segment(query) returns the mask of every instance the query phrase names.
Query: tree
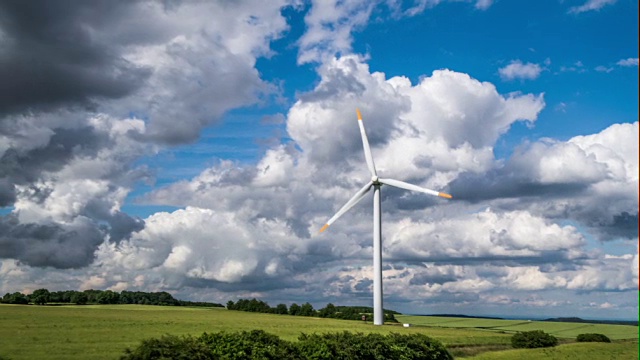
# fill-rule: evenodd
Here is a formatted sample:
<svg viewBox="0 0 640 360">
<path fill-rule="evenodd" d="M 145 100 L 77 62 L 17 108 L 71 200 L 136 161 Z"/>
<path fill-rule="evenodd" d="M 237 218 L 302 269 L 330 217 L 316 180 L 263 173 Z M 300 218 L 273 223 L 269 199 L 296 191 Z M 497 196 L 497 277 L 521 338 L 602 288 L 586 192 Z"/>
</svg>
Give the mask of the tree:
<svg viewBox="0 0 640 360">
<path fill-rule="evenodd" d="M 334 317 L 337 311 L 336 307 L 331 303 L 330 303 L 324 308 L 319 310 L 318 316 L 325 318 L 330 318 Z"/>
<path fill-rule="evenodd" d="M 284 304 L 278 304 L 275 309 L 275 313 L 277 314 L 281 314 L 285 315 L 288 314 L 288 310 L 286 305 Z"/>
<path fill-rule="evenodd" d="M 87 304 L 88 300 L 88 296 L 86 293 L 82 292 L 75 292 L 71 297 L 71 302 L 76 304 L 79 305 L 83 305 Z"/>
<path fill-rule="evenodd" d="M 289 310 L 289 314 L 295 316 L 300 315 L 300 307 L 298 304 L 294 303 L 290 305 Z"/>
<path fill-rule="evenodd" d="M 43 289 L 38 289 L 34 291 L 31 295 L 31 300 L 34 304 L 39 305 L 45 305 L 48 301 L 49 303 L 50 294 L 49 290 L 42 288 Z"/>
<path fill-rule="evenodd" d="M 117 304 L 119 301 L 119 294 L 110 290 L 107 290 L 98 295 L 97 302 L 100 304 Z"/>
<path fill-rule="evenodd" d="M 1 301 L 2 303 L 15 304 L 23 304 L 25 305 L 29 303 L 28 297 L 19 292 L 16 292 L 12 294 L 8 293 L 3 296 Z"/>
<path fill-rule="evenodd" d="M 552 347 L 558 345 L 558 339 L 551 335 L 540 330 L 533 330 L 535 331 L 519 332 L 513 335 L 511 340 L 513 348 L 535 348 Z"/>
<path fill-rule="evenodd" d="M 315 311 L 313 307 L 310 303 L 307 302 L 301 306 L 299 315 L 302 316 L 313 316 L 315 315 Z"/>
</svg>

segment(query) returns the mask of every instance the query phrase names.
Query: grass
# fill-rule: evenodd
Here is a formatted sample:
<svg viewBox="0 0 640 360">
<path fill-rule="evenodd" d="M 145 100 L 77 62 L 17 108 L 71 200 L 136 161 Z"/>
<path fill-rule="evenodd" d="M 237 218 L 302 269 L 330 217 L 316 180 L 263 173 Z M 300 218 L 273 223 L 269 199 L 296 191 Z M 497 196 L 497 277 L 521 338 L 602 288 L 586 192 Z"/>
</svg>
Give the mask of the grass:
<svg viewBox="0 0 640 360">
<path fill-rule="evenodd" d="M 568 338 L 575 339 L 576 336 L 583 333 L 601 333 L 613 340 L 632 339 L 638 339 L 638 327 L 626 325 L 595 324 L 577 323 L 512 320 L 486 319 L 462 318 L 420 316 L 397 315 L 396 318 L 402 323 L 407 323 L 424 326 L 447 328 L 471 329 L 472 328 L 512 334 L 516 332 L 536 330 L 541 330 L 560 338 Z"/>
<path fill-rule="evenodd" d="M 614 343 L 574 343 L 561 345 L 552 348 L 534 349 L 524 349 L 488 352 L 466 359 L 481 360 L 504 360 L 508 359 L 529 360 L 550 359 L 548 360 L 573 359 L 609 359 L 613 360 L 632 359 L 638 359 L 638 346 L 637 342 L 616 342 Z"/>
<path fill-rule="evenodd" d="M 509 349 L 511 335 L 495 330 L 480 329 L 478 324 L 493 327 L 518 327 L 517 323 L 496 323 L 492 320 L 474 323 L 464 321 L 473 320 L 480 321 L 486 319 L 465 319 L 457 322 L 451 318 L 441 318 L 439 323 L 428 323 L 437 320 L 426 317 L 413 317 L 426 320 L 425 326 L 405 328 L 399 324 L 377 327 L 357 321 L 351 321 L 227 311 L 221 308 L 196 308 L 131 305 L 65 306 L 34 306 L 0 305 L 0 359 L 111 359 L 117 359 L 127 347 L 136 347 L 140 340 L 165 334 L 182 335 L 199 335 L 204 332 L 235 331 L 261 329 L 287 340 L 296 340 L 301 333 L 316 333 L 347 331 L 369 333 L 421 333 L 442 341 L 451 351 L 454 356 L 469 356 L 478 355 L 477 359 L 503 359 L 527 356 L 519 354 L 540 354 L 537 350 L 499 351 Z M 637 358 L 637 327 L 629 327 L 635 330 L 635 341 L 619 342 L 612 344 L 568 344 L 552 349 L 562 356 L 579 352 L 582 347 L 596 349 L 587 356 L 577 357 L 570 355 L 569 359 L 581 359 Z M 398 320 L 405 322 L 412 317 L 398 315 Z M 572 330 L 558 327 L 551 330 L 562 332 Z M 601 357 L 591 356 L 600 353 L 605 354 Z M 606 354 L 618 354 L 614 358 Z M 625 357 L 633 353 L 636 357 Z M 589 330 L 585 332 L 606 332 Z"/>
<path fill-rule="evenodd" d="M 186 334 L 199 335 L 204 332 L 235 331 L 261 329 L 277 335 L 286 340 L 296 340 L 301 333 L 317 333 L 344 331 L 387 334 L 391 332 L 422 333 L 440 340 L 446 345 L 463 346 L 494 345 L 507 346 L 511 338 L 507 335 L 470 330 L 433 328 L 404 328 L 400 325 L 374 326 L 357 321 L 351 321 L 229 311 L 219 308 L 194 308 L 129 305 L 69 306 L 34 306 L 0 305 L 0 355 L 14 360 L 25 359 L 117 359 L 127 347 L 137 346 L 140 340 L 165 334 L 182 335 Z"/>
</svg>

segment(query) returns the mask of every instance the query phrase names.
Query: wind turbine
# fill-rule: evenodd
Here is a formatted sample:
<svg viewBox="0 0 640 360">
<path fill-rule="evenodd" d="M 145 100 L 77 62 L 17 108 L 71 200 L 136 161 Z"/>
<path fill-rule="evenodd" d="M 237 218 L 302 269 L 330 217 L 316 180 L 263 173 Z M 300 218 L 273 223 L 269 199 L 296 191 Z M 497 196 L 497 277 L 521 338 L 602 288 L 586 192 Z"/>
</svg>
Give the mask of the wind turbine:
<svg viewBox="0 0 640 360">
<path fill-rule="evenodd" d="M 413 191 L 421 192 L 450 199 L 452 196 L 448 194 L 435 191 L 397 180 L 379 178 L 376 171 L 367 137 L 359 109 L 356 109 L 358 120 L 367 166 L 371 174 L 371 180 L 363 187 L 331 218 L 327 222 L 320 230 L 320 233 L 324 231 L 341 216 L 349 210 L 361 200 L 372 188 L 374 189 L 373 204 L 373 255 L 374 277 L 374 292 L 373 296 L 374 310 L 374 325 L 380 325 L 384 324 L 383 303 L 382 276 L 381 257 L 382 259 L 381 246 L 381 215 L 380 189 L 382 184 Z"/>
</svg>

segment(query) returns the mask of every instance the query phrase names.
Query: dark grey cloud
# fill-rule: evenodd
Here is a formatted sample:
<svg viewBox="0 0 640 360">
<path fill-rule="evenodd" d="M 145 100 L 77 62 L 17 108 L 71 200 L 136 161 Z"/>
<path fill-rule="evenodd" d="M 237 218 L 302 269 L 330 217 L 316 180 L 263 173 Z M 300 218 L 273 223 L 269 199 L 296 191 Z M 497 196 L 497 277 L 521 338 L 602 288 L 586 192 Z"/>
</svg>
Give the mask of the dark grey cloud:
<svg viewBox="0 0 640 360">
<path fill-rule="evenodd" d="M 101 147 L 107 146 L 109 141 L 105 134 L 99 134 L 89 126 L 75 129 L 53 129 L 53 134 L 45 146 L 25 151 L 14 148 L 8 148 L 0 158 L 0 173 L 6 178 L 10 178 L 14 184 L 22 184 L 35 181 L 43 171 L 53 172 L 58 171 L 73 158 L 80 155 L 85 156 L 94 156 Z"/>
<path fill-rule="evenodd" d="M 467 201 L 471 203 L 478 203 L 495 200 L 510 199 L 515 200 L 493 204 L 505 210 L 527 209 L 550 219 L 569 219 L 580 222 L 601 240 L 630 239 L 638 238 L 638 213 L 630 211 L 635 205 L 627 198 L 621 198 L 620 195 L 610 196 L 594 193 L 591 181 L 586 180 L 570 182 L 543 183 L 518 170 L 518 165 L 507 163 L 503 168 L 495 169 L 483 174 L 464 173 L 449 184 L 449 192 L 453 194 L 456 201 Z"/>
<path fill-rule="evenodd" d="M 73 224 L 42 223 L 44 224 L 28 223 L 24 224 L 19 222 L 17 216 L 11 214 L 0 218 L 0 258 L 12 258 L 31 266 L 42 267 L 50 266 L 57 268 L 77 268 L 89 265 L 94 259 L 95 250 L 104 241 L 104 234 L 95 223 L 87 219 L 77 219 Z"/>
<path fill-rule="evenodd" d="M 633 214 L 628 212 L 622 212 L 618 214 L 615 214 L 604 221 L 600 221 L 599 225 L 595 223 L 592 227 L 600 240 L 612 240 L 621 238 L 632 240 L 638 238 L 638 213 Z"/>
<path fill-rule="evenodd" d="M 141 86 L 150 74 L 150 70 L 130 63 L 121 56 L 121 45 L 108 38 L 108 32 L 117 27 L 118 21 L 134 2 L 120 1 L 55 1 L 38 0 L 34 1 L 0 1 L 0 79 L 0 119 L 3 115 L 53 109 L 60 106 L 79 106 L 83 108 L 91 108 L 95 106 L 94 100 L 102 98 L 117 99 L 132 93 Z"/>
<path fill-rule="evenodd" d="M 127 214 L 120 211 L 111 211 L 112 203 L 101 199 L 91 199 L 84 208 L 83 214 L 93 219 L 109 223 L 105 230 L 108 230 L 110 241 L 118 242 L 124 239 L 128 239 L 132 233 L 144 229 L 145 221 L 137 217 L 132 217 Z"/>
<path fill-rule="evenodd" d="M 372 285 L 373 285 L 373 281 L 369 279 L 361 279 L 363 280 L 358 281 L 356 285 L 354 286 L 354 290 L 361 292 L 367 293 L 371 293 L 369 290 Z"/>
<path fill-rule="evenodd" d="M 587 260 L 587 257 L 571 257 L 568 251 L 559 251 L 546 250 L 538 252 L 540 254 L 529 256 L 507 255 L 495 255 L 463 256 L 455 257 L 439 254 L 429 257 L 416 255 L 406 251 L 393 251 L 384 261 L 397 262 L 406 264 L 421 265 L 426 262 L 438 265 L 471 265 L 475 266 L 485 264 L 490 264 L 496 266 L 507 266 L 511 267 L 526 266 L 548 264 L 557 264 L 565 262 L 570 259 L 575 262 L 579 263 L 581 259 Z"/>
<path fill-rule="evenodd" d="M 467 201 L 474 203 L 489 200 L 511 198 L 536 197 L 555 198 L 560 197 L 575 196 L 587 189 L 589 184 L 583 183 L 560 183 L 544 184 L 537 182 L 529 177 L 521 175 L 509 166 L 504 168 L 496 169 L 483 174 L 464 173 L 459 176 L 449 184 L 450 193 L 455 194 L 455 199 Z"/>
<path fill-rule="evenodd" d="M 4 207 L 12 205 L 16 201 L 16 196 L 14 186 L 7 178 L 0 178 L 0 207 Z"/>
<path fill-rule="evenodd" d="M 457 280 L 457 278 L 454 274 L 442 273 L 433 273 L 435 274 L 427 273 L 417 273 L 410 279 L 409 284 L 412 285 L 438 284 L 443 284 L 449 282 L 453 282 Z"/>
<path fill-rule="evenodd" d="M 128 237 L 132 232 L 144 229 L 144 222 L 119 211 L 113 211 L 113 199 L 92 199 L 90 197 L 82 200 L 87 201 L 79 216 L 73 215 L 71 225 L 48 220 L 42 223 L 21 223 L 15 213 L 2 218 L 2 230 L 0 234 L 3 250 L 0 257 L 13 258 L 32 266 L 50 266 L 58 268 L 74 268 L 88 265 L 93 261 L 95 249 L 104 241 L 106 233 L 111 240 L 116 242 Z M 16 184 L 26 190 L 21 192 L 20 197 L 36 206 L 43 205 L 54 190 L 37 182 L 59 171 L 79 158 L 86 159 L 96 158 L 99 152 L 117 146 L 108 134 L 89 126 L 75 128 L 54 128 L 48 142 L 42 146 L 27 150 L 16 148 L 9 148 L 0 157 L 0 206 L 12 206 L 18 197 Z M 130 182 L 136 179 L 129 179 L 127 166 L 123 165 L 103 174 L 104 179 L 112 182 L 111 191 L 117 191 L 117 184 L 123 181 Z"/>
<path fill-rule="evenodd" d="M 248 276 L 242 279 L 242 281 L 237 283 L 229 283 L 199 278 L 183 278 L 179 284 L 175 284 L 177 289 L 187 286 L 195 288 L 213 288 L 225 292 L 248 291 L 271 291 L 283 289 L 291 289 L 300 288 L 305 285 L 305 281 L 296 280 L 291 277 L 279 277 L 267 279 L 262 275 L 256 275 L 254 276 Z"/>
</svg>

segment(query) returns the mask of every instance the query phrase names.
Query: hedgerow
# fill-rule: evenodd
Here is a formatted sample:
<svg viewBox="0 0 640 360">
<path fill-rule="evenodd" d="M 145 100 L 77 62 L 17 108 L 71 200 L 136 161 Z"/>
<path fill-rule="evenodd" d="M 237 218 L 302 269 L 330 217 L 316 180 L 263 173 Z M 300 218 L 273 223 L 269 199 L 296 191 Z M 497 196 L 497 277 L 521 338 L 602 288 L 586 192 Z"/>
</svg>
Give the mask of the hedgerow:
<svg viewBox="0 0 640 360">
<path fill-rule="evenodd" d="M 136 349 L 127 349 L 121 360 L 189 359 L 204 360 L 214 359 L 237 360 L 305 360 L 309 359 L 318 360 L 331 359 L 358 360 L 362 359 L 375 360 L 445 360 L 454 359 L 441 343 L 422 334 L 414 334 L 406 335 L 393 333 L 385 336 L 378 334 L 367 334 L 346 332 L 319 334 L 302 334 L 296 342 L 290 342 L 260 330 L 255 331 L 205 333 L 199 337 L 185 336 L 180 337 L 167 335 L 160 338 L 144 340 Z"/>
</svg>

